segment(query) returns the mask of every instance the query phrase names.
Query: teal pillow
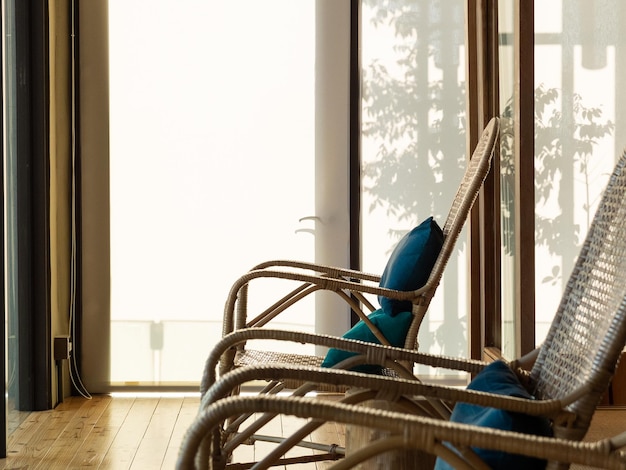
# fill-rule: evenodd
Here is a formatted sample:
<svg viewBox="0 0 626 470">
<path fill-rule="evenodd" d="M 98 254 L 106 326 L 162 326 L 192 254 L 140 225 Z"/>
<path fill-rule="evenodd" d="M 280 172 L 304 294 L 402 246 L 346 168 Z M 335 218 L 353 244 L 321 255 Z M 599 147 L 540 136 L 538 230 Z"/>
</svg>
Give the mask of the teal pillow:
<svg viewBox="0 0 626 470">
<path fill-rule="evenodd" d="M 388 288 L 401 291 L 414 291 L 425 285 L 443 245 L 443 232 L 433 217 L 429 217 L 402 238 L 393 251 L 380 280 L 380 287 Z M 401 301 L 379 296 L 379 302 L 384 312 L 388 315 L 394 316 L 401 312 L 412 311 L 412 305 L 410 301 Z"/>
<path fill-rule="evenodd" d="M 411 312 L 401 312 L 393 317 L 389 316 L 380 309 L 371 313 L 368 317 L 373 324 L 383 333 L 392 346 L 403 347 L 413 316 Z M 362 319 L 358 323 L 342 336 L 345 338 L 380 344 L 380 342 Z M 329 350 L 322 364 L 322 367 L 331 367 L 343 360 L 358 354 L 333 348 Z M 377 365 L 361 365 L 353 368 L 354 371 L 369 373 L 380 373 L 381 367 Z"/>
<path fill-rule="evenodd" d="M 454 406 L 450 421 L 511 431 L 542 436 L 551 436 L 552 432 L 549 420 L 545 418 L 459 402 Z M 487 366 L 472 380 L 467 389 L 480 391 L 528 399 L 534 399 L 520 383 L 515 373 L 502 361 L 495 361 Z M 546 465 L 545 460 L 493 450 L 475 448 L 473 449 L 492 469 L 521 470 L 545 469 Z M 438 459 L 434 470 L 448 470 L 453 468 L 442 459 Z"/>
</svg>

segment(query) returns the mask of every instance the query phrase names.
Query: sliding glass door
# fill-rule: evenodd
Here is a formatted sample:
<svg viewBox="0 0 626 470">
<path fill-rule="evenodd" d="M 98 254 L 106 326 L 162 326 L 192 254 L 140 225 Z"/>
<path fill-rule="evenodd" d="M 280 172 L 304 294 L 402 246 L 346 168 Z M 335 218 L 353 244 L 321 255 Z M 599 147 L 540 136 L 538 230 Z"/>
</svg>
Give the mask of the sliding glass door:
<svg viewBox="0 0 626 470">
<path fill-rule="evenodd" d="M 608 177 L 623 146 L 623 114 L 619 108 L 621 88 L 617 85 L 625 74 L 626 52 L 619 24 L 626 11 L 613 0 L 560 2 L 555 0 L 531 3 L 498 0 L 501 115 L 502 119 L 500 192 L 501 196 L 502 269 L 501 352 L 509 360 L 520 354 L 522 340 L 528 350 L 543 341 L 558 305 Z M 532 258 L 520 254 L 520 246 L 533 242 L 535 253 Z M 520 299 L 533 290 L 535 294 L 523 307 Z M 519 211 L 533 209 L 533 213 L 523 221 Z M 523 242 L 520 232 L 530 227 L 532 231 Z M 530 66 L 519 66 L 532 54 L 534 58 Z M 519 175 L 524 164 L 533 171 L 523 176 Z M 521 286 L 530 276 L 534 279 L 532 285 Z M 529 259 L 534 259 L 533 272 L 529 271 Z M 533 318 L 532 330 L 527 324 Z"/>
<path fill-rule="evenodd" d="M 543 340 L 592 219 L 608 178 L 624 146 L 623 113 L 619 106 L 624 101 L 620 84 L 626 76 L 626 49 L 621 19 L 626 17 L 626 10 L 621 2 L 611 0 L 579 1 L 568 2 L 535 2 L 535 55 L 536 61 L 535 84 L 535 157 L 537 273 L 536 280 L 537 297 L 543 299 L 537 310 L 537 343 Z"/>
<path fill-rule="evenodd" d="M 94 179 L 83 191 L 84 265 L 95 269 L 84 269 L 84 375 L 88 388 L 96 390 L 124 387 L 196 387 L 208 352 L 221 336 L 223 307 L 233 281 L 257 264 L 270 259 L 293 259 L 345 266 L 349 264 L 349 204 L 348 200 L 350 1 L 328 2 L 281 0 L 226 2 L 113 0 L 81 4 L 83 92 L 89 100 L 98 93 L 109 113 L 89 118 L 100 105 L 83 106 L 84 132 L 106 129 L 106 147 L 83 147 L 83 178 Z M 316 295 L 280 319 L 275 327 L 340 334 L 349 329 L 349 309 L 334 299 Z M 252 311 L 264 308 L 281 293 L 274 282 L 258 283 L 249 294 Z M 108 68 L 105 74 L 88 74 L 90 66 Z"/>
<path fill-rule="evenodd" d="M 363 0 L 361 13 L 362 61 L 362 252 L 364 270 L 372 272 L 382 272 L 391 251 L 401 236 L 431 215 L 442 227 L 464 170 L 467 159 L 466 70 L 466 10 L 464 1 L 444 1 L 416 0 L 394 3 Z M 420 351 L 465 357 L 468 353 L 468 280 L 467 276 L 468 246 L 464 230 L 420 331 L 418 340 Z M 419 374 L 427 375 L 429 370 L 421 370 Z"/>
<path fill-rule="evenodd" d="M 232 283 L 255 264 L 270 259 L 314 260 L 314 197 L 314 3 L 310 1 L 232 2 L 153 2 L 113 0 L 109 3 L 110 110 L 111 324 L 111 384 L 171 384 L 197 381 L 208 350 L 221 336 L 222 308 Z M 313 305 L 306 303 L 277 326 L 308 331 L 314 328 Z M 277 295 L 271 284 L 250 294 L 253 306 L 267 305 Z"/>
</svg>

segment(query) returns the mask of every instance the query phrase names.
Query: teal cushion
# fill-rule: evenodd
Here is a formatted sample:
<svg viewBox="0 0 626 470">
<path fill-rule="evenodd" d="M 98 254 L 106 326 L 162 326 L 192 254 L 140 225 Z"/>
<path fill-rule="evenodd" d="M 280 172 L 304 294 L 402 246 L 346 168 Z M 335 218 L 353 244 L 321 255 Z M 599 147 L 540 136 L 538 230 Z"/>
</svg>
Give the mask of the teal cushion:
<svg viewBox="0 0 626 470">
<path fill-rule="evenodd" d="M 552 436 L 549 419 L 517 413 L 503 410 L 458 402 L 454 408 L 450 420 L 454 422 L 462 423 L 542 436 Z M 513 371 L 503 361 L 495 361 L 483 369 L 468 385 L 468 389 L 528 399 L 534 399 L 521 384 Z M 525 456 L 509 454 L 499 451 L 476 448 L 472 449 L 493 469 L 519 470 L 528 469 L 543 469 L 547 466 L 545 460 Z M 444 470 L 453 469 L 444 460 L 438 459 L 434 470 Z"/>
<path fill-rule="evenodd" d="M 400 347 L 404 346 L 405 339 L 413 317 L 411 312 L 401 312 L 393 317 L 387 315 L 380 309 L 371 313 L 368 317 L 373 324 L 383 333 L 392 346 Z M 356 325 L 343 335 L 344 338 L 361 340 L 362 341 L 380 344 L 380 342 L 362 319 Z M 329 350 L 322 364 L 322 367 L 331 367 L 344 360 L 357 354 L 352 352 L 345 351 L 333 348 Z M 381 369 L 380 365 L 360 365 L 351 370 L 368 373 L 380 373 Z"/>
<path fill-rule="evenodd" d="M 402 238 L 393 251 L 380 280 L 380 287 L 403 291 L 411 291 L 419 289 L 426 283 L 442 247 L 444 237 L 441 229 L 433 217 L 429 217 Z M 400 301 L 378 296 L 379 302 L 385 314 L 393 316 L 401 312 L 411 311 L 412 305 L 410 301 Z"/>
</svg>

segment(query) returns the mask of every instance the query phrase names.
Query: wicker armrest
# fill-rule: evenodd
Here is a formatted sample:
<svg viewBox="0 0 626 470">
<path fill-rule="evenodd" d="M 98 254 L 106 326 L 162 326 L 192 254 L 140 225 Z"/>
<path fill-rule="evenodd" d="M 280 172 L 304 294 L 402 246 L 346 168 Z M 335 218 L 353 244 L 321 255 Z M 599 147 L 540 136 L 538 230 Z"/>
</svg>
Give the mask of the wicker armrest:
<svg viewBox="0 0 626 470">
<path fill-rule="evenodd" d="M 288 341 L 300 344 L 311 344 L 340 349 L 365 355 L 368 362 L 385 366 L 388 361 L 394 361 L 413 364 L 420 364 L 435 367 L 472 373 L 477 373 L 487 364 L 483 361 L 434 355 L 404 348 L 399 348 L 327 335 L 263 328 L 249 328 L 230 333 L 222 338 L 212 349 L 205 363 L 204 373 L 201 383 L 201 391 L 204 391 L 215 382 L 217 366 L 224 354 L 233 353 L 238 345 L 254 340 Z"/>
</svg>

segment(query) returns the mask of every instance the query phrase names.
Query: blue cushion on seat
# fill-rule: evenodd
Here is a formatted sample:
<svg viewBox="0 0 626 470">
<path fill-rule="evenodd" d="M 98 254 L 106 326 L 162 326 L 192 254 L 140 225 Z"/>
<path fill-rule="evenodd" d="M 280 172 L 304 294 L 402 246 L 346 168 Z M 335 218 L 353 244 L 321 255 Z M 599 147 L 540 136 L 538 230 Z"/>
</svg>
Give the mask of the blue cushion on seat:
<svg viewBox="0 0 626 470">
<path fill-rule="evenodd" d="M 403 291 L 417 290 L 426 283 L 442 247 L 443 241 L 443 232 L 433 217 L 429 217 L 403 237 L 396 246 L 385 268 L 379 283 L 380 287 Z M 378 300 L 384 312 L 389 315 L 393 316 L 401 312 L 411 311 L 412 305 L 410 301 L 399 301 L 380 296 Z"/>
<path fill-rule="evenodd" d="M 450 420 L 456 422 L 542 436 L 552 436 L 549 419 L 533 416 L 459 402 L 455 405 Z M 487 366 L 472 380 L 467 389 L 480 391 L 528 399 L 534 399 L 521 384 L 513 371 L 502 361 L 495 361 Z M 525 456 L 510 454 L 498 451 L 473 448 L 473 449 L 492 469 L 520 470 L 527 469 L 544 469 L 547 461 Z M 453 469 L 444 460 L 438 459 L 434 470 L 444 470 Z"/>
<path fill-rule="evenodd" d="M 413 317 L 411 312 L 401 312 L 393 317 L 387 315 L 380 309 L 371 313 L 368 317 L 373 324 L 383 333 L 392 346 L 403 347 L 406 337 L 409 328 Z M 361 340 L 362 341 L 380 344 L 380 342 L 362 319 L 356 325 L 343 335 L 344 338 Z M 332 348 L 328 352 L 322 364 L 322 367 L 331 367 L 341 361 L 357 354 L 355 353 Z M 351 370 L 368 373 L 380 373 L 382 367 L 375 365 L 360 365 Z"/>
</svg>

